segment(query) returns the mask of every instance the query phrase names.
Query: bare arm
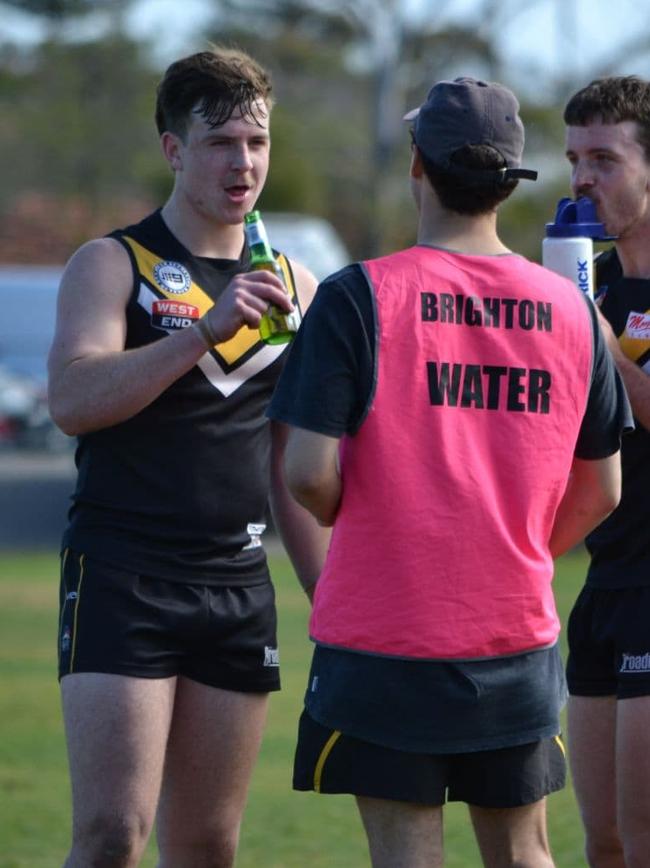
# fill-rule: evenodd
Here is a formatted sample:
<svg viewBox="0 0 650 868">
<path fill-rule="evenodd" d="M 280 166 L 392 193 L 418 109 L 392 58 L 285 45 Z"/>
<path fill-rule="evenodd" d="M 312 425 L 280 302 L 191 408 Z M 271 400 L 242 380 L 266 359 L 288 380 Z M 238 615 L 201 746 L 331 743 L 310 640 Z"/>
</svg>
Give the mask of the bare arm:
<svg viewBox="0 0 650 868">
<path fill-rule="evenodd" d="M 606 518 L 618 505 L 621 492 L 621 480 L 620 451 L 606 458 L 594 460 L 574 459 L 571 473 L 565 493 L 557 511 L 549 545 L 552 556 L 557 557 L 581 542 L 585 536 Z"/>
<path fill-rule="evenodd" d="M 283 461 L 289 429 L 281 423 L 273 421 L 272 426 L 271 501 L 271 509 L 274 522 L 300 582 L 311 601 L 314 589 L 324 563 L 331 533 L 329 529 L 319 525 L 315 518 L 292 497 L 286 485 L 283 469 Z"/>
<path fill-rule="evenodd" d="M 309 599 L 313 600 L 314 589 L 324 563 L 331 534 L 330 530 L 320 525 L 311 514 L 296 502 L 287 487 L 284 471 L 284 459 L 289 430 L 288 426 L 272 420 L 271 499 L 270 504 L 274 522 L 300 582 Z M 318 282 L 309 270 L 298 262 L 292 260 L 291 264 L 301 310 L 304 314 L 314 297 Z"/>
<path fill-rule="evenodd" d="M 311 303 L 315 294 L 318 283 L 314 275 L 303 265 L 291 259 L 290 262 L 294 277 L 298 297 L 302 313 L 304 314 Z"/>
<path fill-rule="evenodd" d="M 341 479 L 338 464 L 338 439 L 299 428 L 291 428 L 285 456 L 285 470 L 288 488 L 299 503 L 312 513 L 321 525 L 330 526 L 334 524 L 342 490 Z"/>
<path fill-rule="evenodd" d="M 626 389 L 635 418 L 645 429 L 650 431 L 650 376 L 636 364 L 624 354 L 610 324 L 598 310 L 599 322 L 608 347 L 613 357 Z"/>
<path fill-rule="evenodd" d="M 154 343 L 125 351 L 126 322 L 125 309 L 132 287 L 133 276 L 128 254 L 114 239 L 98 239 L 85 245 L 73 256 L 64 273 L 59 293 L 56 330 L 48 362 L 50 411 L 55 422 L 68 434 L 75 435 L 114 425 L 131 417 L 149 404 L 182 375 L 191 369 L 206 351 L 208 344 L 196 326 L 175 332 Z M 270 300 L 285 310 L 291 307 L 280 280 L 269 272 L 259 271 L 235 276 L 215 306 L 206 315 L 218 343 L 232 337 L 243 324 L 256 328 Z"/>
</svg>

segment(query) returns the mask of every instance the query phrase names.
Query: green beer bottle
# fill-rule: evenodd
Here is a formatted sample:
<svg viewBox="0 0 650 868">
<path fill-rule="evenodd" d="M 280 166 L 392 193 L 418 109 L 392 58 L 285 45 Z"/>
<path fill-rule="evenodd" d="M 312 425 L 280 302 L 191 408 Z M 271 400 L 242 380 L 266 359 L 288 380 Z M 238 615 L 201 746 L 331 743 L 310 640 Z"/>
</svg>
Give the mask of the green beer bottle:
<svg viewBox="0 0 650 868">
<path fill-rule="evenodd" d="M 255 210 L 245 215 L 244 222 L 244 227 L 246 239 L 250 252 L 251 270 L 263 269 L 273 272 L 282 280 L 286 291 L 286 284 L 282 268 L 275 258 L 267 236 L 265 228 L 259 211 Z M 274 305 L 270 305 L 260 321 L 259 329 L 262 340 L 269 344 L 279 344 L 286 343 L 292 340 L 299 326 L 301 317 L 296 299 L 294 301 L 294 309 L 290 313 L 286 313 Z"/>
</svg>

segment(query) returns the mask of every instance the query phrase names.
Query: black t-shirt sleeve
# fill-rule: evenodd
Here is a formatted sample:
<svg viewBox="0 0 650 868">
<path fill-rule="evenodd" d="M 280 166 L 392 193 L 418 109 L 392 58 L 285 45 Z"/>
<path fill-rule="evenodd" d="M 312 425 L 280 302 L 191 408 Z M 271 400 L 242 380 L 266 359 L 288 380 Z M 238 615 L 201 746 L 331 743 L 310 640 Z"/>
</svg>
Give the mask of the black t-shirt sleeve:
<svg viewBox="0 0 650 868">
<path fill-rule="evenodd" d="M 352 264 L 321 283 L 291 347 L 281 376 L 267 412 L 269 417 L 288 424 L 334 437 L 355 433 L 365 417 L 372 397 L 375 380 L 375 311 L 372 291 L 360 266 Z"/>
<path fill-rule="evenodd" d="M 635 428 L 631 409 L 624 386 L 598 324 L 596 308 L 591 302 L 587 301 L 592 322 L 593 342 L 593 362 L 591 383 L 586 410 L 581 426 L 574 454 L 578 458 L 588 460 L 605 458 L 619 450 L 621 435 L 626 431 Z"/>
</svg>

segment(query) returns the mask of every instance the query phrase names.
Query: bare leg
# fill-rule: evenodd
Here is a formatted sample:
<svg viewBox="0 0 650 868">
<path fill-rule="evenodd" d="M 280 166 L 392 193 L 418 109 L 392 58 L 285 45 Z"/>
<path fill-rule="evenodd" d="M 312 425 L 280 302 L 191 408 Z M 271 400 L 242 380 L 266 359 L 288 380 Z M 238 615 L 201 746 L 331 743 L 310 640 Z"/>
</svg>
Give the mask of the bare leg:
<svg viewBox="0 0 650 868">
<path fill-rule="evenodd" d="M 616 748 L 618 811 L 618 826 L 623 845 L 626 868 L 646 868 L 650 860 L 650 696 L 636 697 L 617 701 Z"/>
<path fill-rule="evenodd" d="M 554 864 L 550 851 L 546 827 L 546 800 L 542 799 L 535 803 L 517 808 L 501 809 L 492 809 L 469 805 L 470 813 L 485 868 L 553 868 Z"/>
<path fill-rule="evenodd" d="M 586 857 L 590 868 L 625 868 L 622 843 L 619 836 L 617 824 L 616 771 L 616 728 L 617 702 L 614 696 L 604 697 L 591 697 L 571 696 L 568 705 L 568 752 L 574 787 L 586 835 Z"/>
<path fill-rule="evenodd" d="M 357 797 L 357 802 L 368 840 L 373 868 L 440 868 L 443 864 L 442 806 L 424 806 L 413 803 L 363 797 Z"/>
<path fill-rule="evenodd" d="M 157 832 L 160 855 L 160 868 L 230 868 L 234 861 L 250 777 L 258 754 L 266 717 L 268 694 L 242 693 L 213 688 L 179 677 L 158 815 Z"/>
<path fill-rule="evenodd" d="M 152 828 L 160 786 L 175 686 L 174 679 L 138 679 L 116 675 L 79 673 L 66 676 L 61 683 L 64 719 L 68 746 L 73 805 L 73 843 L 65 864 L 66 868 L 130 868 L 138 863 Z"/>
</svg>

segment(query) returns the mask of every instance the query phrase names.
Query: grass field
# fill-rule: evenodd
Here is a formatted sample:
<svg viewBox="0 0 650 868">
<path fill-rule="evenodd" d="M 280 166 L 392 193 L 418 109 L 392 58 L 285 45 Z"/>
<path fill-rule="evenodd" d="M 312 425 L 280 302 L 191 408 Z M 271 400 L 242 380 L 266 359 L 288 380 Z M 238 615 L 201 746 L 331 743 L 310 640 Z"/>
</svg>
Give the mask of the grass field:
<svg viewBox="0 0 650 868">
<path fill-rule="evenodd" d="M 58 562 L 55 554 L 0 554 L 0 868 L 55 868 L 62 863 L 67 848 L 70 822 L 69 787 L 55 667 Z M 301 707 L 311 648 L 306 636 L 308 605 L 284 557 L 272 558 L 279 609 L 283 691 L 272 698 L 268 728 L 251 789 L 237 864 L 240 868 L 365 868 L 369 865 L 365 840 L 352 798 L 293 793 L 289 787 L 296 721 Z M 549 799 L 549 829 L 557 868 L 584 868 L 581 831 L 571 786 Z M 451 805 L 445 809 L 446 865 L 450 868 L 473 868 L 480 865 L 464 805 Z M 563 623 L 584 577 L 585 557 L 574 553 L 558 561 L 555 589 Z M 148 868 L 155 865 L 155 848 L 152 843 L 142 864 Z"/>
</svg>

